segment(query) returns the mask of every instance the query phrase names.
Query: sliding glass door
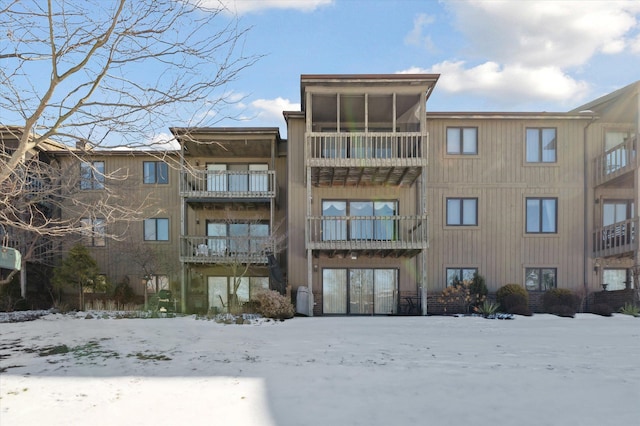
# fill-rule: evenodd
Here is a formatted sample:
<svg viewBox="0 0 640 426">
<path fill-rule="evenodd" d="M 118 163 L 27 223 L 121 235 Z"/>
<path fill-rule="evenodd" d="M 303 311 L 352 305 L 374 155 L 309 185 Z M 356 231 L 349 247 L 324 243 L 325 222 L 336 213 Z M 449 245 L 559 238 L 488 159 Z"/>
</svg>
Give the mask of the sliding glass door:
<svg viewBox="0 0 640 426">
<path fill-rule="evenodd" d="M 322 275 L 323 299 L 323 314 L 330 314 L 370 315 L 377 314 L 397 314 L 398 296 L 398 269 L 377 269 L 361 268 L 341 269 L 325 268 Z"/>
</svg>

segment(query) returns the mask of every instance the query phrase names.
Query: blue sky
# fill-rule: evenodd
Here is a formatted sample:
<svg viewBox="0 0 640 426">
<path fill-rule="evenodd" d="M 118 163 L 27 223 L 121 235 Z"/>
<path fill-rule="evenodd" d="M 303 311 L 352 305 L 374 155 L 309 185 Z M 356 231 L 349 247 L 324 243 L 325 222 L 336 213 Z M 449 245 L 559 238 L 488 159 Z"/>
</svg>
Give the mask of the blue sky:
<svg viewBox="0 0 640 426">
<path fill-rule="evenodd" d="M 245 52 L 267 55 L 240 75 L 231 88 L 242 100 L 234 111 L 244 121 L 224 121 L 216 125 L 278 126 L 285 134 L 282 110 L 299 110 L 301 74 L 336 74 L 423 72 L 442 74 L 428 105 L 430 111 L 567 111 L 583 103 L 640 79 L 640 1 L 446 1 L 382 0 L 221 0 L 240 15 L 241 25 L 252 27 L 247 36 Z"/>
</svg>

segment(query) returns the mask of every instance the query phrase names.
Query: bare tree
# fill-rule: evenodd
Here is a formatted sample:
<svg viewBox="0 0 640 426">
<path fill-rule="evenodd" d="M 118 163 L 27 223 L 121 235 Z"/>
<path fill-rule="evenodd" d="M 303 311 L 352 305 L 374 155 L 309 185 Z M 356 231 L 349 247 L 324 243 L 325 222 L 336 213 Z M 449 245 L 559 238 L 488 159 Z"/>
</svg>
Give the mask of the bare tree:
<svg viewBox="0 0 640 426">
<path fill-rule="evenodd" d="M 12 120 L 0 129 L 3 136 L 0 145 L 0 221 L 11 235 L 26 234 L 24 242 L 44 237 L 60 237 L 81 231 L 86 235 L 96 230 L 82 222 L 82 218 L 103 217 L 109 222 L 137 219 L 144 205 L 127 205 L 121 195 L 113 189 L 126 180 L 126 171 L 107 172 L 93 168 L 90 174 L 101 175 L 106 189 L 98 199 L 75 198 L 66 165 L 40 161 L 38 153 L 51 149 L 65 151 L 69 158 L 82 162 L 87 149 L 104 148 L 155 149 L 166 148 L 171 140 L 158 136 L 167 122 L 193 124 L 221 120 L 233 94 L 225 87 L 244 69 L 254 63 L 260 56 L 244 54 L 242 45 L 248 29 L 240 27 L 237 19 L 222 6 L 216 8 L 206 7 L 197 0 L 120 0 L 114 1 L 10 0 L 0 7 L 0 26 L 3 40 L 0 46 L 0 109 L 4 120 Z M 65 206 L 67 215 L 55 215 L 53 209 Z M 167 157 L 160 150 L 156 155 L 169 163 L 177 157 Z M 14 141 L 10 147 L 4 143 L 9 139 Z"/>
</svg>

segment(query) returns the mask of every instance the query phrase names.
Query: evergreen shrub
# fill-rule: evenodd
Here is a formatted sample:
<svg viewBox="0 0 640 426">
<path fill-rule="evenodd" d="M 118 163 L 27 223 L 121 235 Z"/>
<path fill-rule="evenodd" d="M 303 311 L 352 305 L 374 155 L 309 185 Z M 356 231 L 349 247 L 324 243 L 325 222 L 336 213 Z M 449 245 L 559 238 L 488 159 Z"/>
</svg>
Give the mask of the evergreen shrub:
<svg viewBox="0 0 640 426">
<path fill-rule="evenodd" d="M 524 287 L 518 284 L 506 284 L 498 289 L 496 296 L 498 304 L 500 305 L 503 312 L 508 312 L 507 297 L 511 295 L 519 295 L 518 303 L 528 307 L 529 297 L 528 293 Z"/>
</svg>

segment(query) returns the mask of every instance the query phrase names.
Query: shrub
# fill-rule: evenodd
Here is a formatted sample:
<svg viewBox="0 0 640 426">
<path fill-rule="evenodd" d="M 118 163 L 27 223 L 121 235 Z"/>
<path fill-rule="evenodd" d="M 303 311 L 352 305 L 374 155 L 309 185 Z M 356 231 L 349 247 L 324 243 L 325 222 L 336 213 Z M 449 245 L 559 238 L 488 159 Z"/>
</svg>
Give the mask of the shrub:
<svg viewBox="0 0 640 426">
<path fill-rule="evenodd" d="M 125 279 L 117 285 L 114 289 L 113 297 L 119 307 L 130 303 L 134 301 L 135 297 L 135 293 L 133 289 L 130 285 L 128 279 Z"/>
<path fill-rule="evenodd" d="M 552 306 L 548 309 L 548 313 L 556 315 L 562 317 L 568 317 L 573 318 L 575 315 L 575 310 L 569 306 L 565 305 L 555 305 L 557 306 Z"/>
<path fill-rule="evenodd" d="M 504 298 L 503 303 L 505 312 L 510 313 L 513 307 L 519 306 L 523 306 L 528 307 L 528 295 L 524 295 L 520 293 L 512 293 L 514 294 L 509 294 Z"/>
<path fill-rule="evenodd" d="M 637 306 L 632 303 L 627 302 L 624 306 L 620 308 L 619 312 L 626 315 L 630 315 L 636 317 L 640 317 L 640 307 Z"/>
<path fill-rule="evenodd" d="M 294 317 L 294 306 L 288 298 L 273 290 L 263 290 L 256 293 L 251 299 L 256 302 L 255 304 L 255 309 L 257 313 L 263 315 L 264 317 L 276 319 L 288 319 Z"/>
<path fill-rule="evenodd" d="M 518 284 L 506 284 L 498 289 L 496 295 L 497 301 L 500 306 L 502 311 L 508 312 L 506 298 L 510 295 L 516 294 L 521 296 L 520 303 L 526 306 L 528 305 L 529 297 L 528 293 L 524 287 Z"/>
<path fill-rule="evenodd" d="M 440 295 L 438 302 L 443 305 L 444 312 L 448 314 L 459 314 L 468 313 L 469 307 L 471 303 L 471 298 L 469 290 L 469 284 L 465 284 L 464 282 L 455 282 L 452 286 L 445 288 Z"/>
<path fill-rule="evenodd" d="M 482 315 L 482 316 L 486 318 L 493 315 L 497 312 L 499 305 L 493 302 L 486 300 L 482 303 L 482 304 L 475 308 L 474 310 Z"/>
<path fill-rule="evenodd" d="M 590 307 L 590 312 L 594 314 L 608 317 L 612 316 L 613 312 L 613 310 L 610 305 L 609 305 L 605 303 L 598 303 L 600 304 L 595 304 Z"/>
<path fill-rule="evenodd" d="M 533 314 L 527 305 L 521 304 L 520 305 L 516 305 L 512 306 L 508 309 L 507 313 L 512 314 L 526 316 L 532 316 Z"/>
<path fill-rule="evenodd" d="M 488 289 L 486 285 L 484 277 L 475 272 L 469 286 L 469 291 L 472 305 L 475 307 L 479 306 L 486 301 L 486 298 L 488 294 Z"/>
<path fill-rule="evenodd" d="M 544 312 L 551 313 L 551 307 L 562 306 L 567 306 L 575 313 L 580 303 L 580 298 L 568 289 L 558 289 L 557 288 L 548 290 L 544 293 L 542 299 Z"/>
</svg>

